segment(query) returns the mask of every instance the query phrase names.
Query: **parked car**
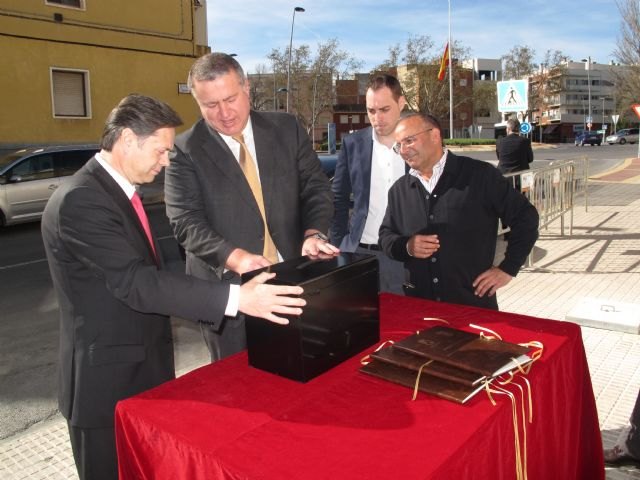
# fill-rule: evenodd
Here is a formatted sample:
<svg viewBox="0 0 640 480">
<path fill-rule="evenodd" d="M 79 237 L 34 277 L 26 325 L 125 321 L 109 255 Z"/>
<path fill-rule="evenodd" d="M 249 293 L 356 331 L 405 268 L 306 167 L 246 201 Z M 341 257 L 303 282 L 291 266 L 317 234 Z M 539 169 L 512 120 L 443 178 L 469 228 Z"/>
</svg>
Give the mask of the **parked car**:
<svg viewBox="0 0 640 480">
<path fill-rule="evenodd" d="M 587 144 L 592 145 L 590 146 L 596 145 L 601 146 L 603 138 L 601 134 L 594 131 L 584 131 L 577 135 L 575 139 L 575 146 L 583 146 Z"/>
<path fill-rule="evenodd" d="M 617 132 L 616 133 L 606 137 L 606 142 L 611 145 L 617 143 L 622 145 L 628 143 L 634 143 L 638 142 L 639 134 L 639 128 L 628 128 L 626 129 L 622 129 Z"/>
<path fill-rule="evenodd" d="M 73 174 L 87 162 L 99 149 L 99 145 L 68 145 L 48 147 L 21 149 L 0 157 L 0 226 L 40 220 L 48 199 L 65 178 Z"/>
<path fill-rule="evenodd" d="M 338 154 L 318 154 L 318 157 L 321 163 L 324 172 L 331 181 L 334 177 Z"/>
</svg>

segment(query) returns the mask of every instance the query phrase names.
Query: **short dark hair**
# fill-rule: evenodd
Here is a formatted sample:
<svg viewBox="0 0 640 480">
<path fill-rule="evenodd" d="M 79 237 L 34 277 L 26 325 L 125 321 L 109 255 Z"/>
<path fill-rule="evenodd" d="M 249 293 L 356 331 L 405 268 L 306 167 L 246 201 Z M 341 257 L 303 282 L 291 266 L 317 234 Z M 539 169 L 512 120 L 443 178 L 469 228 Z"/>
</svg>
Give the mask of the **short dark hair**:
<svg viewBox="0 0 640 480">
<path fill-rule="evenodd" d="M 403 94 L 402 88 L 397 78 L 389 74 L 385 73 L 371 77 L 368 85 L 368 89 L 375 91 L 385 87 L 389 88 L 392 94 L 393 99 L 397 102 Z"/>
<path fill-rule="evenodd" d="M 189 90 L 193 89 L 193 85 L 194 81 L 211 81 L 232 71 L 236 72 L 240 80 L 240 84 L 244 84 L 246 76 L 242 66 L 231 56 L 227 54 L 219 52 L 213 52 L 204 55 L 198 58 L 191 67 L 188 76 L 187 83 Z"/>
<path fill-rule="evenodd" d="M 437 117 L 429 113 L 417 112 L 411 112 L 401 117 L 398 123 L 404 122 L 408 119 L 415 117 L 420 118 L 427 128 L 434 128 L 438 130 L 442 135 L 442 130 L 440 122 Z M 442 146 L 445 147 L 444 140 L 442 137 Z"/>
<path fill-rule="evenodd" d="M 520 124 L 520 122 L 516 119 L 510 119 L 506 121 L 507 125 L 507 129 L 512 132 L 519 132 Z"/>
<path fill-rule="evenodd" d="M 442 130 L 441 125 L 438 119 L 433 115 L 429 113 L 415 112 L 411 112 L 401 117 L 400 121 L 405 121 L 410 118 L 415 117 L 419 117 L 426 126 L 435 128 L 441 132 Z"/>
<path fill-rule="evenodd" d="M 169 105 L 162 101 L 154 98 L 138 94 L 130 94 L 121 100 L 117 106 L 111 111 L 105 123 L 101 141 L 101 148 L 107 151 L 111 151 L 115 143 L 120 137 L 123 130 L 129 128 L 142 140 L 154 134 L 158 129 L 163 128 L 177 127 L 183 124 L 181 118 Z"/>
</svg>

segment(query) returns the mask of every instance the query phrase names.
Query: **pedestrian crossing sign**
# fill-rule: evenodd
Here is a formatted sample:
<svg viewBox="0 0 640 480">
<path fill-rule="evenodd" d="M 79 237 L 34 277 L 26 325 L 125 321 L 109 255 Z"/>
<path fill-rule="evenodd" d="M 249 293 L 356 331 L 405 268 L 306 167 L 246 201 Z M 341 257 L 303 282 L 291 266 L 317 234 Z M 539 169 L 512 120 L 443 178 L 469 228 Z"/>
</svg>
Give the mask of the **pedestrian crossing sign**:
<svg viewBox="0 0 640 480">
<path fill-rule="evenodd" d="M 510 80 L 497 82 L 498 112 L 523 112 L 528 111 L 528 80 Z"/>
</svg>

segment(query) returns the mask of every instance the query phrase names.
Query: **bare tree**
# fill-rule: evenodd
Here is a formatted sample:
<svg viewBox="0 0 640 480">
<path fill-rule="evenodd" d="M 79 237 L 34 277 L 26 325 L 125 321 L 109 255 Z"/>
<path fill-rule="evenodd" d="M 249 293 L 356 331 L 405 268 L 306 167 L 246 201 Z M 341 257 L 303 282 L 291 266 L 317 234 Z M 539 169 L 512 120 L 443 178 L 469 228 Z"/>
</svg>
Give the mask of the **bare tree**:
<svg viewBox="0 0 640 480">
<path fill-rule="evenodd" d="M 302 45 L 292 50 L 290 81 L 291 91 L 289 92 L 290 112 L 296 115 L 304 127 L 309 131 L 323 111 L 331 109 L 333 104 L 333 79 L 342 76 L 346 76 L 357 71 L 362 66 L 362 62 L 353 57 L 346 51 L 341 49 L 338 39 L 331 39 L 326 42 L 318 44 L 314 57 L 308 45 Z M 268 57 L 274 66 L 274 70 L 286 72 L 288 67 L 289 49 L 273 49 Z"/>
<path fill-rule="evenodd" d="M 535 56 L 535 50 L 528 46 L 516 45 L 506 54 L 501 57 L 501 59 L 504 63 L 503 68 L 503 77 L 508 80 L 513 79 L 521 79 L 532 75 L 538 67 L 533 60 Z"/>
<path fill-rule="evenodd" d="M 529 76 L 529 109 L 531 113 L 536 112 L 538 116 L 543 117 L 545 111 L 547 113 L 552 105 L 556 105 L 560 103 L 558 96 L 564 88 L 564 78 L 566 74 L 566 66 L 567 56 L 558 50 L 547 50 L 545 54 L 544 59 L 538 70 Z"/>
<path fill-rule="evenodd" d="M 620 33 L 616 43 L 617 47 L 614 52 L 614 58 L 626 67 L 613 70 L 616 94 L 616 108 L 622 105 L 627 105 L 640 102 L 640 8 L 636 0 L 618 0 L 616 3 L 621 16 L 621 24 Z"/>
<path fill-rule="evenodd" d="M 251 75 L 250 84 L 250 95 L 251 109 L 259 111 L 272 110 L 274 107 L 274 101 L 272 85 L 275 77 L 270 73 L 269 74 L 265 65 L 260 64 L 256 68 L 255 73 Z"/>
<path fill-rule="evenodd" d="M 407 48 L 404 58 L 417 60 L 416 63 L 407 64 L 407 74 L 403 76 L 402 82 L 406 100 L 408 105 L 411 110 L 428 113 L 440 118 L 448 117 L 449 111 L 449 81 L 438 81 L 438 73 L 443 51 L 433 49 L 433 43 L 421 41 L 416 49 L 416 37 L 408 39 Z M 471 53 L 470 48 L 463 46 L 460 42 L 454 41 L 451 49 L 452 61 L 452 72 L 448 72 L 447 75 L 453 75 L 453 83 L 458 84 L 463 74 L 458 66 L 470 57 Z M 473 101 L 473 95 L 470 83 L 467 89 L 457 88 L 453 100 L 453 107 L 454 111 L 458 108 Z"/>
</svg>

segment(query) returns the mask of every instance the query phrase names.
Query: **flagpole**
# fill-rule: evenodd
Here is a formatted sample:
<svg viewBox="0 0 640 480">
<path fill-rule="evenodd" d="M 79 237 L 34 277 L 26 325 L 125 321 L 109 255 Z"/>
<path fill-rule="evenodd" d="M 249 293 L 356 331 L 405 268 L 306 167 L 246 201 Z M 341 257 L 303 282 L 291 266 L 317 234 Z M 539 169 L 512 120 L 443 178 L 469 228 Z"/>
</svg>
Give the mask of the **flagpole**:
<svg viewBox="0 0 640 480">
<path fill-rule="evenodd" d="M 451 40 L 451 0 L 448 0 L 448 57 L 449 79 L 449 85 L 450 89 L 449 102 L 450 116 L 449 120 L 450 126 L 450 133 L 449 138 L 453 140 L 453 82 L 452 59 L 452 54 L 453 46 Z M 640 141 L 639 144 L 640 147 Z"/>
</svg>

